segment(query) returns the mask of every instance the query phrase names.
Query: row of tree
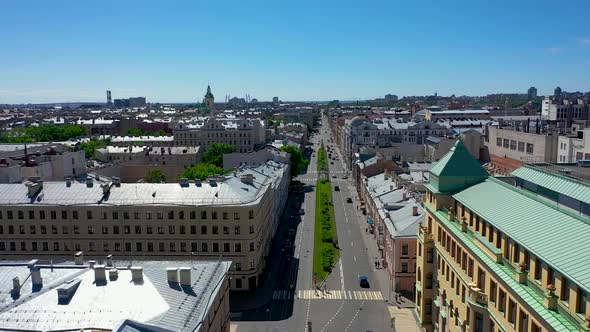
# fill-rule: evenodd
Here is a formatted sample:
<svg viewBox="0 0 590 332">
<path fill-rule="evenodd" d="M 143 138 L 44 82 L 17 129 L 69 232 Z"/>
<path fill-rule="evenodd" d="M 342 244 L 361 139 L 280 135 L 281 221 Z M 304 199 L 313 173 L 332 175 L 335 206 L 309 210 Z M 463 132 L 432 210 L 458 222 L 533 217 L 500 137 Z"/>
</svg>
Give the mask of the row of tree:
<svg viewBox="0 0 590 332">
<path fill-rule="evenodd" d="M 63 125 L 43 124 L 42 125 L 25 127 L 26 128 L 19 127 L 4 131 L 0 136 L 0 141 L 4 143 L 20 143 L 64 141 L 74 138 L 82 137 L 86 135 L 86 130 L 82 125 L 68 124 Z"/>
</svg>

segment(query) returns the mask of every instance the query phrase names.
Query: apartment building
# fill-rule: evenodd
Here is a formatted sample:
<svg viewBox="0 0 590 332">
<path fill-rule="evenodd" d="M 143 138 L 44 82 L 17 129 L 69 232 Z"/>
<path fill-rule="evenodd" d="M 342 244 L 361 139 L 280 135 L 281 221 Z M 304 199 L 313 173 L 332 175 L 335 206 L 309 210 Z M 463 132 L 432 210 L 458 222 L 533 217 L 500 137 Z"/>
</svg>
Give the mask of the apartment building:
<svg viewBox="0 0 590 332">
<path fill-rule="evenodd" d="M 199 259 L 225 259 L 233 261 L 231 288 L 237 290 L 247 290 L 256 288 L 261 273 L 287 197 L 290 178 L 289 165 L 269 161 L 257 167 L 240 167 L 228 175 L 192 182 L 182 178 L 180 183 L 164 183 L 160 184 L 111 182 L 105 183 L 67 181 L 55 182 L 28 182 L 24 184 L 0 184 L 0 257 L 9 259 L 30 256 L 45 258 L 71 256 L 73 252 L 83 251 L 89 257 L 103 257 L 109 253 L 131 259 L 188 259 L 192 257 Z"/>
<path fill-rule="evenodd" d="M 553 97 L 547 97 L 543 100 L 542 107 L 542 113 L 543 118 L 553 123 L 564 132 L 568 128 L 576 121 L 586 121 L 590 120 L 590 105 L 588 100 L 580 99 L 576 99 L 572 100 Z"/>
<path fill-rule="evenodd" d="M 354 154 L 357 153 L 362 146 L 375 147 L 389 147 L 397 143 L 412 144 L 417 144 L 422 145 L 427 137 L 432 136 L 444 136 L 450 133 L 450 126 L 429 121 L 414 122 L 403 119 L 387 118 L 370 119 L 360 117 L 356 117 L 350 120 L 345 120 L 342 137 L 342 150 L 345 160 L 350 168 L 354 160 Z"/>
<path fill-rule="evenodd" d="M 590 127 L 576 131 L 575 136 L 559 136 L 558 141 L 558 156 L 557 161 L 561 163 L 573 163 L 582 160 L 590 160 Z"/>
<path fill-rule="evenodd" d="M 459 140 L 448 154 L 431 169 L 425 204 L 426 213 L 425 223 L 419 227 L 418 235 L 416 285 L 417 314 L 426 331 L 588 331 L 590 327 L 589 309 L 590 273 L 587 262 L 590 246 L 587 239 L 590 234 L 590 220 L 537 196 L 498 179 L 491 177 L 471 155 Z"/>
<path fill-rule="evenodd" d="M 519 167 L 524 163 L 533 162 L 555 163 L 557 161 L 558 149 L 558 134 L 536 132 L 520 131 L 513 128 L 501 128 L 494 126 L 488 126 L 485 142 L 491 162 L 501 170 L 508 173 Z"/>
<path fill-rule="evenodd" d="M 195 118 L 177 123 L 173 131 L 174 141 L 174 145 L 179 146 L 200 146 L 205 151 L 211 144 L 218 143 L 224 143 L 233 145 L 237 152 L 248 152 L 253 151 L 256 147 L 265 143 L 266 138 L 264 121 L 259 119 L 244 119 L 232 117 L 206 117 L 204 118 Z"/>
</svg>

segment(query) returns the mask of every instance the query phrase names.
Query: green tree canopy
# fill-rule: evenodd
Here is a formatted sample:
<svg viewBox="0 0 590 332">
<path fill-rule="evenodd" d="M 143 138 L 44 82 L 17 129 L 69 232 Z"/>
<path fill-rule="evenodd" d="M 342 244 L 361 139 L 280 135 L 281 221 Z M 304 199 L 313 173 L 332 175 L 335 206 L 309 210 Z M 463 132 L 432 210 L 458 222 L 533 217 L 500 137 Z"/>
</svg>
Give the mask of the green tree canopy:
<svg viewBox="0 0 590 332">
<path fill-rule="evenodd" d="M 186 168 L 180 176 L 181 178 L 196 179 L 204 180 L 211 175 L 219 175 L 224 174 L 223 168 L 217 166 L 211 163 L 201 162 L 192 167 Z"/>
<path fill-rule="evenodd" d="M 127 135 L 136 136 L 163 136 L 168 135 L 166 131 L 161 129 L 159 130 L 142 130 L 138 128 L 129 128 L 127 131 Z"/>
<path fill-rule="evenodd" d="M 83 150 L 84 150 L 86 158 L 89 158 L 94 157 L 95 151 L 97 149 L 105 147 L 109 142 L 108 140 L 98 140 L 94 138 L 86 142 L 82 142 L 79 147 Z"/>
<path fill-rule="evenodd" d="M 299 148 L 292 146 L 284 146 L 280 149 L 287 152 L 290 154 L 291 176 L 295 176 L 301 172 L 309 163 L 304 157 L 302 152 Z"/>
<path fill-rule="evenodd" d="M 165 176 L 160 169 L 154 169 L 152 170 L 147 171 L 144 178 L 146 182 L 151 183 L 159 183 L 167 181 Z"/>
<path fill-rule="evenodd" d="M 206 151 L 203 156 L 203 162 L 212 164 L 220 168 L 224 167 L 223 166 L 223 154 L 231 153 L 235 151 L 235 147 L 233 145 L 222 143 L 215 143 L 210 145 Z"/>
<path fill-rule="evenodd" d="M 38 126 L 31 126 L 24 128 L 15 128 L 11 130 L 4 131 L 0 137 L 0 141 L 8 143 L 46 142 L 65 141 L 74 138 L 84 136 L 86 135 L 86 130 L 83 126 L 71 124 L 60 125 L 50 124 L 43 124 Z"/>
</svg>

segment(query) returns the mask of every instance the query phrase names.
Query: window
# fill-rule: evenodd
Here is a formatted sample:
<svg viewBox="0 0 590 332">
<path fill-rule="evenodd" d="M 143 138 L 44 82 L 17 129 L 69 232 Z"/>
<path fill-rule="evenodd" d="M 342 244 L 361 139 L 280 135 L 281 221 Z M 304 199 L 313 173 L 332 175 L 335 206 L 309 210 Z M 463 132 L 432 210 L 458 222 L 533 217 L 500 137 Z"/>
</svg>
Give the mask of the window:
<svg viewBox="0 0 590 332">
<path fill-rule="evenodd" d="M 146 234 L 153 234 L 153 227 L 151 226 L 146 226 Z"/>
<path fill-rule="evenodd" d="M 152 219 L 152 213 L 150 212 L 146 212 L 145 216 L 146 214 L 146 219 Z"/>
<path fill-rule="evenodd" d="M 78 219 L 78 211 L 73 211 L 72 214 L 72 218 L 76 220 Z"/>
<path fill-rule="evenodd" d="M 28 218 L 30 219 L 34 219 L 34 211 L 28 211 Z"/>
<path fill-rule="evenodd" d="M 201 219 L 207 219 L 207 213 L 206 211 L 202 211 L 201 214 Z"/>
<path fill-rule="evenodd" d="M 228 235 L 229 235 L 229 227 L 225 226 L 223 226 L 223 234 Z"/>
<path fill-rule="evenodd" d="M 195 225 L 191 225 L 190 228 L 190 234 L 196 234 L 196 227 Z"/>
<path fill-rule="evenodd" d="M 205 226 L 201 226 L 201 234 L 207 234 L 207 227 Z"/>
<path fill-rule="evenodd" d="M 235 212 L 234 215 L 234 219 L 237 219 L 235 220 L 240 219 L 239 213 Z"/>
<path fill-rule="evenodd" d="M 124 225 L 124 234 L 129 234 L 131 233 L 130 228 L 130 226 L 128 225 Z"/>
<path fill-rule="evenodd" d="M 87 211 L 87 219 L 91 220 L 92 219 L 93 219 L 92 211 Z"/>
<path fill-rule="evenodd" d="M 196 219 L 196 212 L 194 211 L 190 211 L 190 219 L 194 219 L 192 220 Z"/>
<path fill-rule="evenodd" d="M 34 251 L 38 251 L 38 247 L 37 242 L 32 242 L 32 250 Z M 4 251 L 5 249 L 5 247 L 3 245 L 5 243 L 0 243 L 1 244 L 3 244 L 0 246 L 0 250 Z"/>
<path fill-rule="evenodd" d="M 578 288 L 577 291 L 577 295 L 576 312 L 584 316 L 586 312 L 587 296 L 588 298 L 587 293 L 582 290 L 583 289 Z"/>
<path fill-rule="evenodd" d="M 165 250 L 165 244 L 163 242 L 159 242 L 158 245 L 159 248 L 158 248 L 160 252 L 166 251 Z"/>
<path fill-rule="evenodd" d="M 140 225 L 136 225 L 135 228 L 135 234 L 141 234 L 141 227 Z"/>
<path fill-rule="evenodd" d="M 534 152 L 533 147 L 534 147 L 533 144 L 527 143 L 526 146 L 526 153 L 531 154 L 535 153 Z"/>
<path fill-rule="evenodd" d="M 229 219 L 228 218 L 228 213 L 227 212 L 223 212 L 222 214 L 222 218 L 225 220 Z"/>
<path fill-rule="evenodd" d="M 512 150 L 516 150 L 517 144 L 518 143 L 514 140 L 510 140 L 510 149 Z"/>
<path fill-rule="evenodd" d="M 236 271 L 241 271 L 241 263 L 236 262 L 235 264 L 234 262 L 234 267 Z"/>
<path fill-rule="evenodd" d="M 469 258 L 468 263 L 468 276 L 472 278 L 473 278 L 474 266 L 474 260 L 471 258 Z"/>
<path fill-rule="evenodd" d="M 402 256 L 406 256 L 409 255 L 409 246 L 407 244 L 403 244 L 402 247 Z"/>
<path fill-rule="evenodd" d="M 169 234 L 175 234 L 175 226 L 171 225 L 169 227 Z"/>
<path fill-rule="evenodd" d="M 531 325 L 531 332 L 542 332 L 541 328 L 536 324 L 533 322 Z"/>
<path fill-rule="evenodd" d="M 23 225 L 19 225 L 19 233 L 21 234 L 25 234 L 25 226 Z"/>
<path fill-rule="evenodd" d="M 134 212 L 134 219 L 140 219 L 140 213 L 138 212 Z"/>
<path fill-rule="evenodd" d="M 18 212 L 17 210 L 18 219 L 24 219 L 24 212 L 19 210 Z M 51 219 L 55 219 L 55 211 L 51 211 L 54 218 Z"/>
<path fill-rule="evenodd" d="M 567 302 L 569 301 L 569 290 L 568 279 L 564 277 L 562 277 L 561 280 L 561 292 L 560 297 L 562 301 Z"/>
<path fill-rule="evenodd" d="M 498 310 L 503 313 L 505 312 L 506 300 L 506 293 L 501 289 L 499 290 L 498 303 Z"/>
<path fill-rule="evenodd" d="M 179 228 L 179 234 L 186 234 L 186 227 L 184 225 L 180 225 Z"/>
<path fill-rule="evenodd" d="M 524 148 L 525 144 L 524 142 L 520 142 L 519 140 L 518 145 L 518 151 L 523 152 L 524 152 Z"/>
<path fill-rule="evenodd" d="M 102 226 L 102 234 L 108 234 L 108 226 Z"/>
<path fill-rule="evenodd" d="M 215 242 L 215 243 L 212 244 L 212 251 L 215 252 L 219 252 L 219 244 Z"/>
<path fill-rule="evenodd" d="M 489 297 L 490 301 L 491 302 L 495 304 L 496 303 L 496 299 L 497 287 L 495 282 L 494 281 L 490 281 L 490 293 Z"/>
<path fill-rule="evenodd" d="M 185 219 L 185 216 L 184 211 L 179 211 L 178 216 L 179 219 Z"/>
<path fill-rule="evenodd" d="M 240 226 L 235 226 L 234 231 L 235 235 L 239 235 L 240 233 Z"/>
<path fill-rule="evenodd" d="M 230 244 L 228 243 L 224 243 L 224 252 L 230 252 Z"/>
<path fill-rule="evenodd" d="M 185 252 L 187 251 L 187 247 L 185 242 L 181 242 L 180 245 L 180 250 L 181 252 Z"/>
<path fill-rule="evenodd" d="M 206 252 L 208 251 L 207 244 L 208 243 L 202 243 L 202 249 L 201 247 L 202 251 L 201 249 L 202 252 Z"/>
<path fill-rule="evenodd" d="M 236 279 L 236 288 L 238 289 L 242 288 L 242 280 L 240 279 Z M 237 270 L 237 267 L 236 268 Z"/>
<path fill-rule="evenodd" d="M 211 219 L 212 219 L 216 220 L 217 218 L 217 212 L 215 211 L 214 210 L 211 214 Z"/>
<path fill-rule="evenodd" d="M 508 299 L 508 322 L 514 325 L 515 324 L 516 316 L 516 306 L 515 301 L 514 303 L 512 299 Z"/>
<path fill-rule="evenodd" d="M 176 250 L 175 243 L 169 243 L 170 252 L 175 252 Z"/>
<path fill-rule="evenodd" d="M 142 250 L 142 243 L 140 242 L 136 242 L 136 251 L 141 252 Z"/>
<path fill-rule="evenodd" d="M 114 220 L 118 219 L 118 214 L 119 216 L 118 212 L 112 212 L 112 217 Z"/>
<path fill-rule="evenodd" d="M 30 228 L 30 234 L 36 234 L 36 229 L 35 225 L 31 225 Z"/>
<path fill-rule="evenodd" d="M 509 148 L 509 141 L 511 140 L 507 139 L 503 139 L 503 147 L 505 148 Z"/>
<path fill-rule="evenodd" d="M 94 231 L 93 226 L 88 226 L 88 234 L 94 234 Z"/>
<path fill-rule="evenodd" d="M 234 251 L 237 252 L 241 252 L 241 245 L 240 243 L 236 243 L 235 246 Z"/>
<path fill-rule="evenodd" d="M 191 251 L 193 252 L 197 252 L 198 250 L 198 244 L 195 242 L 191 242 Z"/>
<path fill-rule="evenodd" d="M 42 250 L 45 251 L 49 251 L 48 246 L 48 242 L 43 242 L 42 245 Z M 11 245 L 12 247 L 12 242 Z M 79 247 L 79 244 L 78 245 Z"/>
<path fill-rule="evenodd" d="M 249 228 L 249 232 L 250 234 L 254 234 L 255 230 L 253 225 L 250 225 Z"/>
<path fill-rule="evenodd" d="M 13 211 L 7 211 L 7 219 L 13 219 Z"/>
<path fill-rule="evenodd" d="M 94 242 L 89 242 L 89 251 L 94 251 L 96 250 L 95 246 L 96 247 Z"/>
<path fill-rule="evenodd" d="M 254 219 L 254 210 L 249 210 L 249 219 Z"/>
<path fill-rule="evenodd" d="M 157 219 L 163 219 L 164 214 L 162 213 L 164 212 L 158 212 L 156 213 Z"/>
<path fill-rule="evenodd" d="M 212 234 L 218 234 L 218 226 L 212 226 Z"/>
<path fill-rule="evenodd" d="M 249 245 L 249 251 L 255 251 L 255 246 L 254 242 L 250 242 Z"/>
<path fill-rule="evenodd" d="M 159 234 L 164 234 L 164 228 L 163 226 L 159 226 L 157 227 L 158 233 Z"/>
<path fill-rule="evenodd" d="M 401 268 L 401 272 L 403 273 L 407 273 L 408 271 L 408 263 L 406 262 L 402 262 Z"/>
<path fill-rule="evenodd" d="M 76 224 L 75 226 L 74 224 L 73 229 L 74 234 L 80 234 L 79 228 Z M 43 226 L 41 226 L 42 228 L 43 231 Z"/>
<path fill-rule="evenodd" d="M 174 219 L 174 211 L 169 211 L 168 214 L 168 219 Z"/>
</svg>

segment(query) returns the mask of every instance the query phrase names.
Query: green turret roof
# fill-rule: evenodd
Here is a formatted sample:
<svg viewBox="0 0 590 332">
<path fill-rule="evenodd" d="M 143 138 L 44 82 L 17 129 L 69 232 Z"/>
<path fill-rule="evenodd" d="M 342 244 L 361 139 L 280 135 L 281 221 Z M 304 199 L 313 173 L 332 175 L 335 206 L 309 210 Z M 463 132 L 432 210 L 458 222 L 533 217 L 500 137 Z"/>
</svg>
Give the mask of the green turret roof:
<svg viewBox="0 0 590 332">
<path fill-rule="evenodd" d="M 466 148 L 461 140 L 458 140 L 446 155 L 438 161 L 436 165 L 430 170 L 430 181 L 429 188 L 434 191 L 444 193 L 451 193 L 468 187 L 474 184 L 484 181 L 489 175 L 489 174 Z"/>
</svg>

